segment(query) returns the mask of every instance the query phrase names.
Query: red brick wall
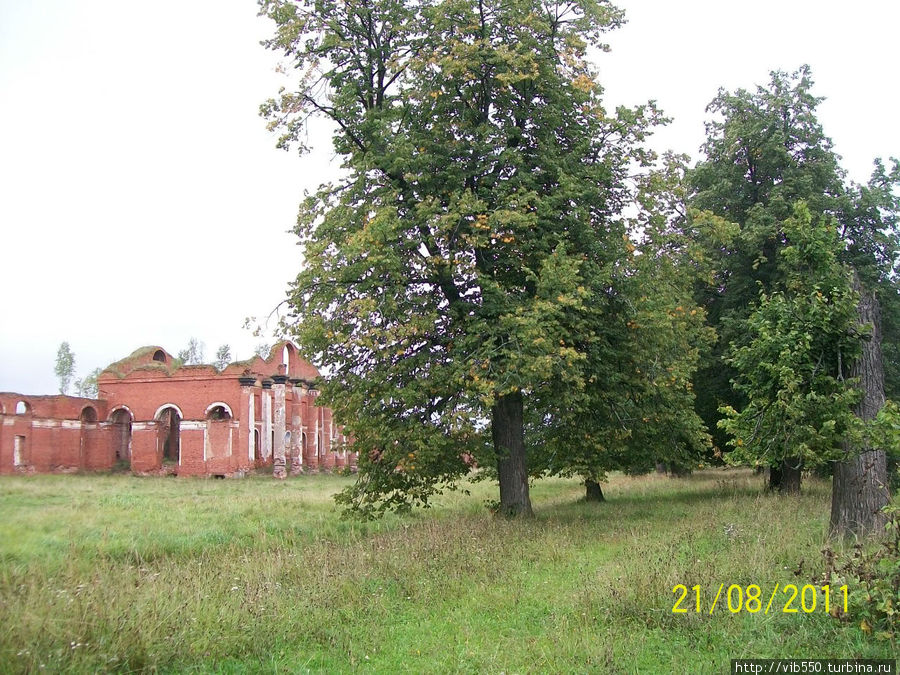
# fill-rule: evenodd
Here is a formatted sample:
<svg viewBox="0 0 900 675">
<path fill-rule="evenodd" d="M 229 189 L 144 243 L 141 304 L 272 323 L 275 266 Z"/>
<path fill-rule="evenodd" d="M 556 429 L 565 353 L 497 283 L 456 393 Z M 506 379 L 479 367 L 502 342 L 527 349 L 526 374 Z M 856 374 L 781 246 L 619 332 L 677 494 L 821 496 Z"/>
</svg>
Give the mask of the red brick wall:
<svg viewBox="0 0 900 675">
<path fill-rule="evenodd" d="M 31 396 L 8 392 L 0 393 L 0 473 L 29 472 L 73 471 L 88 468 L 103 462 L 102 442 L 96 422 L 83 422 L 82 418 L 96 420 L 106 413 L 105 401 L 59 395 L 47 396 Z M 15 450 L 17 436 L 21 451 L 20 466 L 15 465 Z M 26 404 L 24 414 L 15 414 L 20 402 Z"/>
<path fill-rule="evenodd" d="M 279 372 L 310 382 L 319 375 L 315 368 L 299 357 L 292 343 L 279 343 L 266 359 L 258 358 L 229 366 L 221 373 L 211 366 L 181 366 L 159 347 L 143 348 L 111 366 L 99 379 L 100 400 L 61 396 L 26 396 L 14 393 L 0 393 L 0 474 L 21 471 L 107 470 L 115 464 L 117 450 L 128 460 L 128 420 L 131 419 L 130 456 L 132 470 L 139 473 L 169 471 L 183 475 L 231 475 L 273 462 L 261 458 L 262 441 L 253 463 L 248 452 L 255 428 L 262 434 L 262 403 L 260 381 Z M 300 387 L 286 386 L 285 419 L 292 445 L 305 443 L 302 448 L 304 470 L 329 469 L 346 464 L 331 452 L 331 409 L 315 406 L 316 392 L 301 393 Z M 162 453 L 165 426 L 155 417 L 165 405 L 179 411 L 178 463 L 164 463 Z M 230 419 L 217 421 L 207 419 L 210 406 L 221 403 L 228 408 Z M 14 450 L 19 436 L 23 466 L 15 466 Z M 254 386 L 241 387 L 238 378 L 250 374 L 256 379 Z M 27 414 L 15 415 L 16 405 L 20 400 L 28 404 Z M 254 420 L 247 419 L 251 395 L 254 401 Z M 285 347 L 287 352 L 287 368 L 281 365 Z M 129 415 L 115 414 L 119 409 L 128 411 Z M 286 447 L 286 457 L 290 458 L 291 448 Z M 320 442 L 316 455 L 316 435 Z"/>
</svg>

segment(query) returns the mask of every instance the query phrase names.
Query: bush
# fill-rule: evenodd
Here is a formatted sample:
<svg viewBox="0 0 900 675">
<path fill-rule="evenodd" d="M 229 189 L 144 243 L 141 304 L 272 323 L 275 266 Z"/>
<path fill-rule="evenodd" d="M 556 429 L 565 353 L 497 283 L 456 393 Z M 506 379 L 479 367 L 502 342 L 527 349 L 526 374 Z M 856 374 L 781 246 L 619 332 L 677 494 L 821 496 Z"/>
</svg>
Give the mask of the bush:
<svg viewBox="0 0 900 675">
<path fill-rule="evenodd" d="M 886 535 L 875 548 L 857 543 L 848 557 L 842 559 L 829 548 L 824 549 L 825 567 L 823 582 L 837 588 L 844 584 L 848 585 L 847 614 L 836 603 L 831 615 L 842 620 L 857 620 L 862 631 L 879 639 L 894 642 L 900 635 L 898 620 L 900 613 L 900 508 L 888 507 L 889 520 L 886 526 Z"/>
</svg>

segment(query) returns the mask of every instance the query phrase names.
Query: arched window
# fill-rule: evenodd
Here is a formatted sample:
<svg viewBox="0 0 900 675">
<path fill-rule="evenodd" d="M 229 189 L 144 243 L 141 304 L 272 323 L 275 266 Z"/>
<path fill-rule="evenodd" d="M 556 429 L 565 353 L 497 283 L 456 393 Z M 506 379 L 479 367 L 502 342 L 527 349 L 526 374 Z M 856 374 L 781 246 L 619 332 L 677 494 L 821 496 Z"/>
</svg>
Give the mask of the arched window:
<svg viewBox="0 0 900 675">
<path fill-rule="evenodd" d="M 229 420 L 233 418 L 232 412 L 230 408 L 227 404 L 220 402 L 214 402 L 208 406 L 207 411 L 206 410 L 208 420 L 219 421 Z"/>
<path fill-rule="evenodd" d="M 165 353 L 161 350 L 157 350 L 154 354 L 152 358 L 153 361 L 164 363 L 166 362 L 166 358 Z"/>
<path fill-rule="evenodd" d="M 30 405 L 26 402 L 21 400 L 17 402 L 15 412 L 16 415 L 22 415 L 31 414 L 32 410 Z"/>
<path fill-rule="evenodd" d="M 157 422 L 157 437 L 159 457 L 164 462 L 180 462 L 180 424 L 183 418 L 180 409 L 173 404 L 165 404 L 158 409 L 154 418 Z"/>
<path fill-rule="evenodd" d="M 207 413 L 207 419 L 214 421 L 223 421 L 231 419 L 230 415 L 224 406 L 219 405 L 211 408 Z"/>
<path fill-rule="evenodd" d="M 84 423 L 96 423 L 98 419 L 97 413 L 94 408 L 90 406 L 86 406 L 82 411 L 80 416 L 80 420 Z"/>
</svg>

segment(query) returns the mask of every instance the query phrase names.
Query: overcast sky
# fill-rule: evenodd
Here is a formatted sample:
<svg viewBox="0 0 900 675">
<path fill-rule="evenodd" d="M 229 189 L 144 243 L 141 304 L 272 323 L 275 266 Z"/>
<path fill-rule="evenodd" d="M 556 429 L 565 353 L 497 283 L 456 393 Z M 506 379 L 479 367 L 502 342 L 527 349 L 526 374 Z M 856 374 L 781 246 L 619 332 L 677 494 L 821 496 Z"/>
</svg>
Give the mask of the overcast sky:
<svg viewBox="0 0 900 675">
<path fill-rule="evenodd" d="M 68 340 L 76 356 L 78 376 L 125 356 L 139 346 L 157 343 L 175 354 L 194 336 L 205 342 L 209 359 L 223 342 L 231 345 L 234 358 L 247 358 L 261 340 L 242 328 L 245 316 L 266 317 L 281 301 L 302 260 L 291 229 L 301 195 L 335 170 L 326 133 L 316 154 L 302 158 L 277 150 L 257 112 L 259 104 L 278 89 L 277 57 L 258 45 L 271 29 L 250 0 L 0 0 L 0 364 L 0 391 L 55 393 L 54 359 L 59 343 Z M 675 121 L 653 141 L 658 149 L 670 148 L 696 158 L 703 139 L 704 108 L 719 88 L 752 88 L 767 81 L 769 70 L 811 65 L 822 104 L 819 117 L 854 180 L 866 181 L 874 156 L 899 156 L 896 31 L 900 23 L 900 3 L 878 0 L 839 3 L 828 0 L 629 0 L 617 3 L 626 9 L 629 24 L 608 37 L 613 50 L 598 63 L 608 105 L 635 104 L 654 97 Z"/>
</svg>

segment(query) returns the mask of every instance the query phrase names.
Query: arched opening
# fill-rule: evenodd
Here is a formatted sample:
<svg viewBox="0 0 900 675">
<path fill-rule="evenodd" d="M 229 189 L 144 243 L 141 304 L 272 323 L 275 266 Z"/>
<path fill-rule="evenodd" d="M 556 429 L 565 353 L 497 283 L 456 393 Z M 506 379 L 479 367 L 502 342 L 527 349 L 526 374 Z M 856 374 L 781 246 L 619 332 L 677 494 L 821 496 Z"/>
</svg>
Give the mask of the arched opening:
<svg viewBox="0 0 900 675">
<path fill-rule="evenodd" d="M 94 408 L 90 406 L 86 406 L 81 412 L 80 419 L 82 423 L 96 423 L 98 420 L 97 412 Z"/>
<path fill-rule="evenodd" d="M 225 421 L 233 419 L 232 418 L 230 409 L 226 404 L 218 403 L 213 403 L 207 410 L 207 420 L 218 421 Z"/>
<path fill-rule="evenodd" d="M 32 409 L 30 404 L 25 401 L 19 400 L 16 405 L 15 412 L 16 415 L 27 415 L 32 413 Z"/>
<path fill-rule="evenodd" d="M 205 458 L 210 459 L 227 457 L 231 455 L 232 445 L 232 431 L 230 423 L 232 416 L 230 408 L 225 403 L 217 402 L 209 406 L 206 413 L 207 425 L 205 440 Z"/>
<path fill-rule="evenodd" d="M 158 450 L 161 461 L 165 463 L 178 463 L 180 452 L 180 430 L 181 416 L 177 408 L 172 405 L 165 405 L 157 412 L 156 419 L 158 423 Z"/>
<path fill-rule="evenodd" d="M 157 362 L 166 363 L 166 358 L 165 353 L 161 350 L 157 350 L 153 355 L 152 360 Z"/>
<path fill-rule="evenodd" d="M 290 342 L 284 342 L 281 352 L 281 362 L 284 366 L 283 373 L 291 376 L 295 376 L 297 372 L 297 357 L 296 350 Z"/>
<path fill-rule="evenodd" d="M 110 417 L 110 421 L 113 425 L 113 438 L 114 454 L 115 461 L 130 461 L 131 455 L 132 425 L 132 419 L 131 415 L 127 409 L 119 408 L 114 411 Z"/>
<path fill-rule="evenodd" d="M 260 435 L 258 429 L 253 429 L 253 446 L 254 450 L 253 459 L 255 460 L 259 458 L 260 454 Z"/>
</svg>

